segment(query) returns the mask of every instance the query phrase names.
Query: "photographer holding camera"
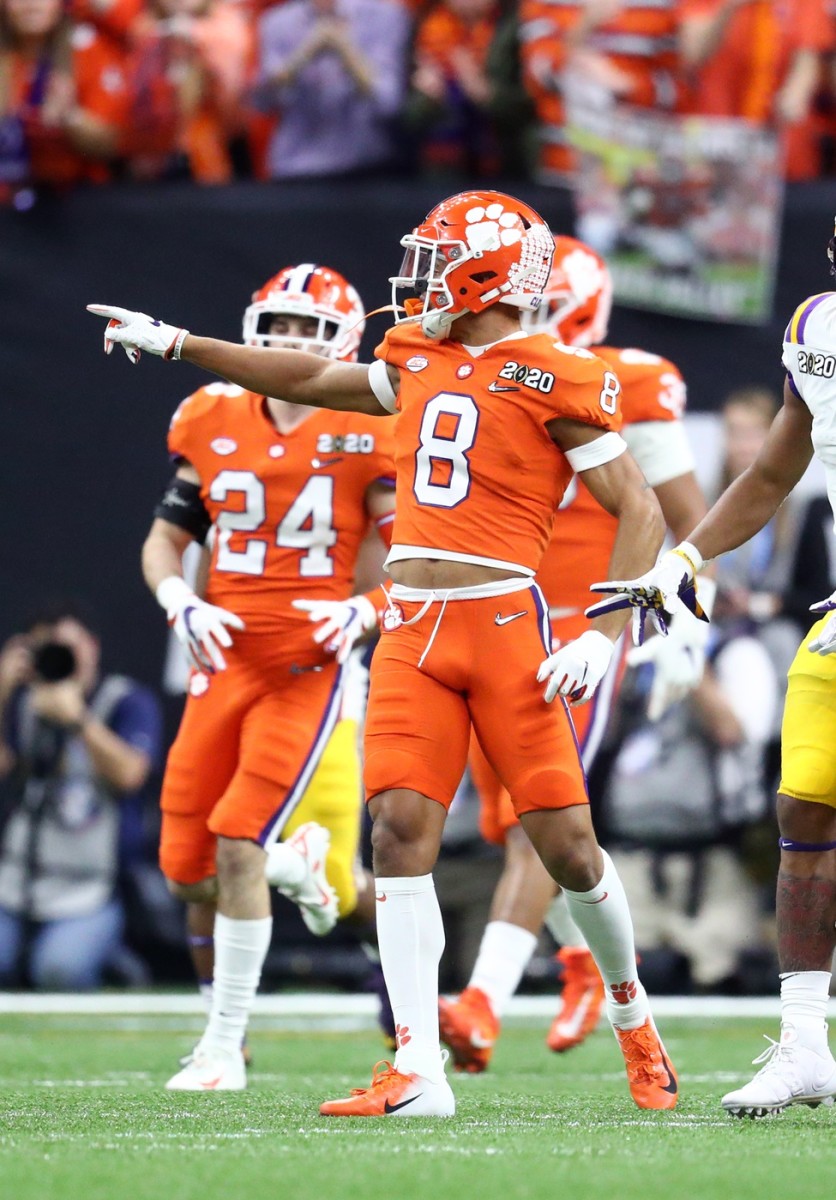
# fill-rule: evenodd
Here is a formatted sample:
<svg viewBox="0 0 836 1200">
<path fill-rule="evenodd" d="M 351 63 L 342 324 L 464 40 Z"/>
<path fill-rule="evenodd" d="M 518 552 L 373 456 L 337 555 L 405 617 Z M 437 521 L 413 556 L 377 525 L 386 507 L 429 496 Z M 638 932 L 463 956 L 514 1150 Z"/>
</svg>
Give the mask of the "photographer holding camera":
<svg viewBox="0 0 836 1200">
<path fill-rule="evenodd" d="M 0 972 L 0 986 L 30 983 L 39 989 L 88 990 L 99 986 L 103 969 L 121 948 L 124 910 L 115 892 L 124 809 L 135 803 L 160 753 L 161 717 L 158 701 L 149 691 L 123 675 L 99 675 L 100 645 L 91 623 L 72 605 L 64 604 L 40 615 L 24 634 L 13 637 L 0 651 Z"/>
</svg>

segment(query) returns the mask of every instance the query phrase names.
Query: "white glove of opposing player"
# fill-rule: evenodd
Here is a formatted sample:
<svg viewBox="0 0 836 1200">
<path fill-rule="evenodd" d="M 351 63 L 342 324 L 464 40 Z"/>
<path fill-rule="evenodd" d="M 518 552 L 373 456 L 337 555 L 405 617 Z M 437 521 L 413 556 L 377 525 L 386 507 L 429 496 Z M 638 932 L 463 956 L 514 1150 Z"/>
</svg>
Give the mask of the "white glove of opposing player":
<svg viewBox="0 0 836 1200">
<path fill-rule="evenodd" d="M 616 594 L 587 608 L 585 616 L 592 618 L 627 608 L 638 609 L 638 620 L 633 622 L 633 641 L 640 646 L 644 640 L 647 617 L 660 634 L 667 634 L 669 622 L 678 598 L 693 615 L 707 622 L 708 618 L 697 598 L 695 576 L 705 563 L 697 548 L 685 542 L 664 554 L 652 569 L 636 579 L 610 581 L 592 584 L 590 590 L 594 592 L 607 592 Z"/>
<path fill-rule="evenodd" d="M 568 643 L 541 663 L 537 673 L 537 682 L 548 680 L 544 695 L 546 702 L 551 703 L 557 695 L 568 697 L 570 704 L 584 704 L 591 698 L 609 666 L 615 645 L 608 637 L 596 630 L 587 630 L 576 639 Z"/>
<path fill-rule="evenodd" d="M 836 610 L 836 592 L 826 599 L 809 607 L 811 612 L 821 614 L 828 612 L 832 613 L 822 629 L 814 640 L 810 642 L 808 650 L 821 656 L 825 656 L 836 652 Z"/>
<path fill-rule="evenodd" d="M 291 603 L 294 608 L 308 613 L 310 622 L 320 623 L 313 634 L 313 641 L 318 644 L 325 643 L 325 649 L 336 655 L 336 661 L 341 665 L 347 660 L 355 643 L 363 634 L 376 628 L 378 624 L 378 615 L 374 606 L 366 596 L 360 594 L 343 601 L 328 601 L 297 599 Z"/>
<path fill-rule="evenodd" d="M 205 602 L 196 595 L 181 576 L 169 576 L 160 583 L 156 590 L 156 598 L 165 611 L 174 633 L 183 647 L 188 661 L 195 670 L 212 674 L 225 669 L 227 665 L 220 647 L 229 648 L 233 643 L 226 626 L 242 631 L 245 627 L 244 621 L 232 612 Z"/>
<path fill-rule="evenodd" d="M 677 598 L 674 604 L 671 622 L 668 626 L 668 635 L 652 637 L 630 651 L 626 659 L 631 666 L 651 663 L 655 668 L 648 702 L 647 715 L 650 721 L 658 721 L 665 712 L 697 686 L 702 679 L 706 660 L 706 649 L 710 632 L 708 623 L 697 619 Z"/>
<path fill-rule="evenodd" d="M 165 324 L 143 313 L 114 306 L 92 304 L 87 306 L 87 310 L 108 320 L 104 335 L 105 354 L 110 354 L 115 343 L 121 344 L 131 362 L 137 364 L 140 358 L 140 352 L 144 350 L 167 360 L 179 359 L 182 344 L 189 330 Z"/>
</svg>

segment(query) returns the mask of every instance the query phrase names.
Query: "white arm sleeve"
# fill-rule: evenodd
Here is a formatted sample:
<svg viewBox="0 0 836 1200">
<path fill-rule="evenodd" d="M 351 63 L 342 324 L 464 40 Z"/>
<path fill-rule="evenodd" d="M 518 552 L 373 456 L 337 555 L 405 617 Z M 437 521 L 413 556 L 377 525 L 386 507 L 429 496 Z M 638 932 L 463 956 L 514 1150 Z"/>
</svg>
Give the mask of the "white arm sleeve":
<svg viewBox="0 0 836 1200">
<path fill-rule="evenodd" d="M 640 421 L 626 425 L 622 431 L 623 438 L 651 486 L 656 487 L 680 476 L 692 472 L 695 468 L 695 462 L 682 421 L 676 420 Z"/>
<path fill-rule="evenodd" d="M 617 432 L 607 432 L 592 441 L 564 452 L 566 458 L 574 472 L 578 473 L 601 466 L 615 459 L 627 450 L 627 444 Z"/>
<path fill-rule="evenodd" d="M 396 412 L 397 395 L 391 383 L 386 362 L 381 359 L 376 359 L 370 365 L 368 371 L 369 383 L 378 401 L 385 410 L 392 414 Z"/>
</svg>

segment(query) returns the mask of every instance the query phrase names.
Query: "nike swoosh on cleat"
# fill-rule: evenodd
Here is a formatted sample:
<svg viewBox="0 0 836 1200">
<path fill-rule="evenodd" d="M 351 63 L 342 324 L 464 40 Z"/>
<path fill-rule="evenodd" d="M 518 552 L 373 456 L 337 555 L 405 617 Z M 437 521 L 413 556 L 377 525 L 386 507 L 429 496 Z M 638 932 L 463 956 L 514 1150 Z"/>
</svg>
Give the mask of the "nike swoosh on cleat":
<svg viewBox="0 0 836 1200">
<path fill-rule="evenodd" d="M 672 1070 L 664 1052 L 662 1052 L 661 1056 L 663 1064 L 668 1074 L 669 1080 L 667 1085 L 662 1085 L 662 1089 L 670 1094 L 675 1095 L 678 1093 L 678 1086 Z"/>
<path fill-rule="evenodd" d="M 475 1032 L 469 1037 L 470 1045 L 475 1049 L 491 1049 L 495 1043 L 495 1038 L 485 1038 Z"/>
<path fill-rule="evenodd" d="M 386 902 L 387 898 L 386 893 L 376 893 L 375 898 L 377 902 Z"/>
<path fill-rule="evenodd" d="M 495 617 L 495 624 L 498 626 L 502 626 L 528 614 L 526 609 L 503 618 L 498 611 Z"/>
<path fill-rule="evenodd" d="M 605 892 L 599 899 L 592 901 L 584 900 L 580 900 L 580 902 L 589 905 L 594 905 L 598 904 L 602 902 L 608 898 L 608 892 Z"/>
<path fill-rule="evenodd" d="M 217 1088 L 217 1087 L 221 1081 L 222 1076 L 218 1076 L 217 1078 L 209 1082 L 201 1083 L 201 1086 L 203 1089 L 210 1090 Z"/>
<path fill-rule="evenodd" d="M 420 1097 L 424 1093 L 418 1093 L 418 1094 L 410 1098 L 395 1104 L 391 1104 L 388 1099 L 385 1102 L 384 1107 L 384 1111 L 387 1115 L 393 1113 L 412 1103 Z"/>
</svg>

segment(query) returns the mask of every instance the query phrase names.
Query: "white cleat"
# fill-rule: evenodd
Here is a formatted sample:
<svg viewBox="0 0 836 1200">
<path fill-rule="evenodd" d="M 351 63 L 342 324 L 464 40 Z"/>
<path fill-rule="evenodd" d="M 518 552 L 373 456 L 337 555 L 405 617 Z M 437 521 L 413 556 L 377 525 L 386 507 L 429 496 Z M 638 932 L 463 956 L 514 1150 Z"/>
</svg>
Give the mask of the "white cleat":
<svg viewBox="0 0 836 1200">
<path fill-rule="evenodd" d="M 247 1087 L 246 1068 L 243 1054 L 239 1051 L 234 1054 L 218 1052 L 209 1052 L 198 1045 L 185 1066 L 167 1082 L 165 1090 L 198 1092 L 207 1091 L 243 1091 Z"/>
<path fill-rule="evenodd" d="M 767 1038 L 771 1046 L 752 1062 L 765 1064 L 751 1081 L 743 1087 L 724 1096 L 721 1103 L 724 1109 L 733 1116 L 756 1118 L 778 1114 L 790 1105 L 803 1104 L 813 1107 L 833 1105 L 836 1094 L 836 1063 L 828 1049 L 821 1053 L 799 1043 L 797 1032 L 792 1025 L 787 1024 L 782 1027 L 781 1042 Z"/>
<path fill-rule="evenodd" d="M 340 916 L 336 891 L 328 882 L 325 869 L 327 852 L 330 844 L 330 833 L 326 828 L 314 822 L 309 822 L 299 827 L 289 839 L 268 848 L 265 872 L 268 882 L 298 906 L 307 928 L 316 936 L 324 936 L 332 930 Z M 299 880 L 299 859 L 305 868 L 303 877 Z M 292 855 L 291 870 L 288 874 L 288 855 Z"/>
</svg>

